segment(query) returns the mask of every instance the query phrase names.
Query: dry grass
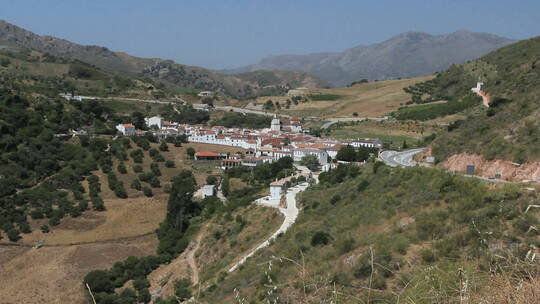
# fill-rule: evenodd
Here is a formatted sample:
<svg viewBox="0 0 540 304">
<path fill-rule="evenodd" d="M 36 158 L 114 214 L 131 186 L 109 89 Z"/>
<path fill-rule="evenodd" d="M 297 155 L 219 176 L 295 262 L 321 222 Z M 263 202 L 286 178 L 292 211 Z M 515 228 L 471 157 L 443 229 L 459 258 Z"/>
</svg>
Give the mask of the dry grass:
<svg viewBox="0 0 540 304">
<path fill-rule="evenodd" d="M 0 303 L 24 303 L 28 304 L 57 303 L 86 303 L 84 291 L 81 282 L 85 274 L 92 270 L 110 268 L 115 262 L 123 260 L 129 256 L 145 256 L 153 253 L 157 245 L 157 241 L 154 236 L 146 236 L 135 240 L 101 244 L 93 244 L 62 247 L 45 247 L 38 249 L 33 249 L 17 247 L 0 247 L 0 299 Z"/>
<path fill-rule="evenodd" d="M 432 76 L 426 76 L 408 79 L 380 81 L 356 85 L 352 87 L 328 89 L 320 90 L 322 94 L 331 94 L 342 95 L 343 97 L 334 101 L 313 101 L 292 106 L 287 112 L 297 115 L 323 117 L 327 118 L 332 117 L 352 117 L 352 113 L 357 112 L 359 116 L 372 117 L 378 117 L 383 116 L 395 110 L 410 100 L 410 96 L 403 91 L 403 88 L 433 78 Z"/>
</svg>

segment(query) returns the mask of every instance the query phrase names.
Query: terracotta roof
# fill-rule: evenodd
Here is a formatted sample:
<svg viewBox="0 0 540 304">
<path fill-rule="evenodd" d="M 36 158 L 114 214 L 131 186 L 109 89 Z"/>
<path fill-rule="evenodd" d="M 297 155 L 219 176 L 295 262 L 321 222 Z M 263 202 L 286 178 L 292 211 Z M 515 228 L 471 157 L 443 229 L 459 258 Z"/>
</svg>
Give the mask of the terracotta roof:
<svg viewBox="0 0 540 304">
<path fill-rule="evenodd" d="M 200 157 L 220 157 L 220 154 L 212 152 L 206 151 L 195 152 L 195 156 Z"/>
<path fill-rule="evenodd" d="M 126 124 L 121 124 L 125 127 L 136 127 L 132 124 L 128 123 Z"/>
</svg>

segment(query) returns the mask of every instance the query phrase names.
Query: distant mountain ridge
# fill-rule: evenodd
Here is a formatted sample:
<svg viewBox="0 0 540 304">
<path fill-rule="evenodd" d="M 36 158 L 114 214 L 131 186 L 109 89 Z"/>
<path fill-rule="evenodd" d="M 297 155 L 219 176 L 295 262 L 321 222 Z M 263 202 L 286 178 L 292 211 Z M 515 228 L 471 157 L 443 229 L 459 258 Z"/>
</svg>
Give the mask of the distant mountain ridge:
<svg viewBox="0 0 540 304">
<path fill-rule="evenodd" d="M 342 86 L 361 79 L 378 80 L 422 76 L 446 69 L 452 64 L 459 64 L 474 59 L 494 50 L 514 42 L 513 40 L 486 33 L 477 33 L 464 30 L 460 30 L 446 35 L 433 35 L 422 32 L 405 32 L 380 43 L 358 46 L 339 52 L 317 53 L 302 55 L 284 55 L 272 56 L 261 59 L 258 63 L 237 69 L 227 70 L 228 74 L 258 70 L 294 70 L 308 72 L 336 86 Z"/>
<path fill-rule="evenodd" d="M 111 72 L 140 77 L 147 77 L 168 87 L 188 88 L 200 90 L 210 90 L 240 98 L 246 98 L 264 94 L 272 94 L 283 93 L 289 87 L 305 86 L 310 87 L 328 87 L 327 83 L 305 72 L 291 71 L 259 71 L 255 73 L 248 73 L 237 75 L 227 75 L 217 71 L 175 63 L 174 61 L 157 58 L 140 58 L 121 52 L 114 52 L 105 47 L 92 45 L 87 46 L 50 36 L 41 36 L 0 19 L 0 44 L 5 43 L 36 50 L 54 55 L 82 61 Z"/>
</svg>

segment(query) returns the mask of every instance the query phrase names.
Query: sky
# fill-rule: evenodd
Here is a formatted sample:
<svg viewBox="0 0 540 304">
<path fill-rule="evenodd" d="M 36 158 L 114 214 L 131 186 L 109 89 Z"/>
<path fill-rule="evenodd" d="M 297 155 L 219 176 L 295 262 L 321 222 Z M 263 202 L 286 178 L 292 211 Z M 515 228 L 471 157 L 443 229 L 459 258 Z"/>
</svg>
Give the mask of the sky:
<svg viewBox="0 0 540 304">
<path fill-rule="evenodd" d="M 115 51 L 124 51 L 135 56 L 171 59 L 179 63 L 217 69 L 238 67 L 257 62 L 262 58 L 270 55 L 341 51 L 354 46 L 381 42 L 405 31 L 421 31 L 433 34 L 444 34 L 463 29 L 479 32 L 487 32 L 514 39 L 523 39 L 540 35 L 540 0 L 374 0 L 175 0 L 0 0 L 0 18 L 41 35 L 49 35 L 69 40 L 77 43 L 104 46 Z"/>
</svg>

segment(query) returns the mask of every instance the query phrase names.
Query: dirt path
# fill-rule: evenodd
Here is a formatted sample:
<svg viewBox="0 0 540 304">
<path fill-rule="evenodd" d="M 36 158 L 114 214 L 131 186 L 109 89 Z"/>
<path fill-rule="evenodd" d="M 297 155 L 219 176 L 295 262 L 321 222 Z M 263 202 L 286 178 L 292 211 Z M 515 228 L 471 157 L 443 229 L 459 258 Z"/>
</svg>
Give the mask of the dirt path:
<svg viewBox="0 0 540 304">
<path fill-rule="evenodd" d="M 187 254 L 186 259 L 190 269 L 191 273 L 191 280 L 193 285 L 194 285 L 198 284 L 199 280 L 199 272 L 197 264 L 195 255 L 198 250 L 199 250 L 201 243 L 202 238 L 206 231 L 207 225 L 203 225 L 205 226 L 202 226 L 194 241 L 194 244 Z"/>
</svg>

